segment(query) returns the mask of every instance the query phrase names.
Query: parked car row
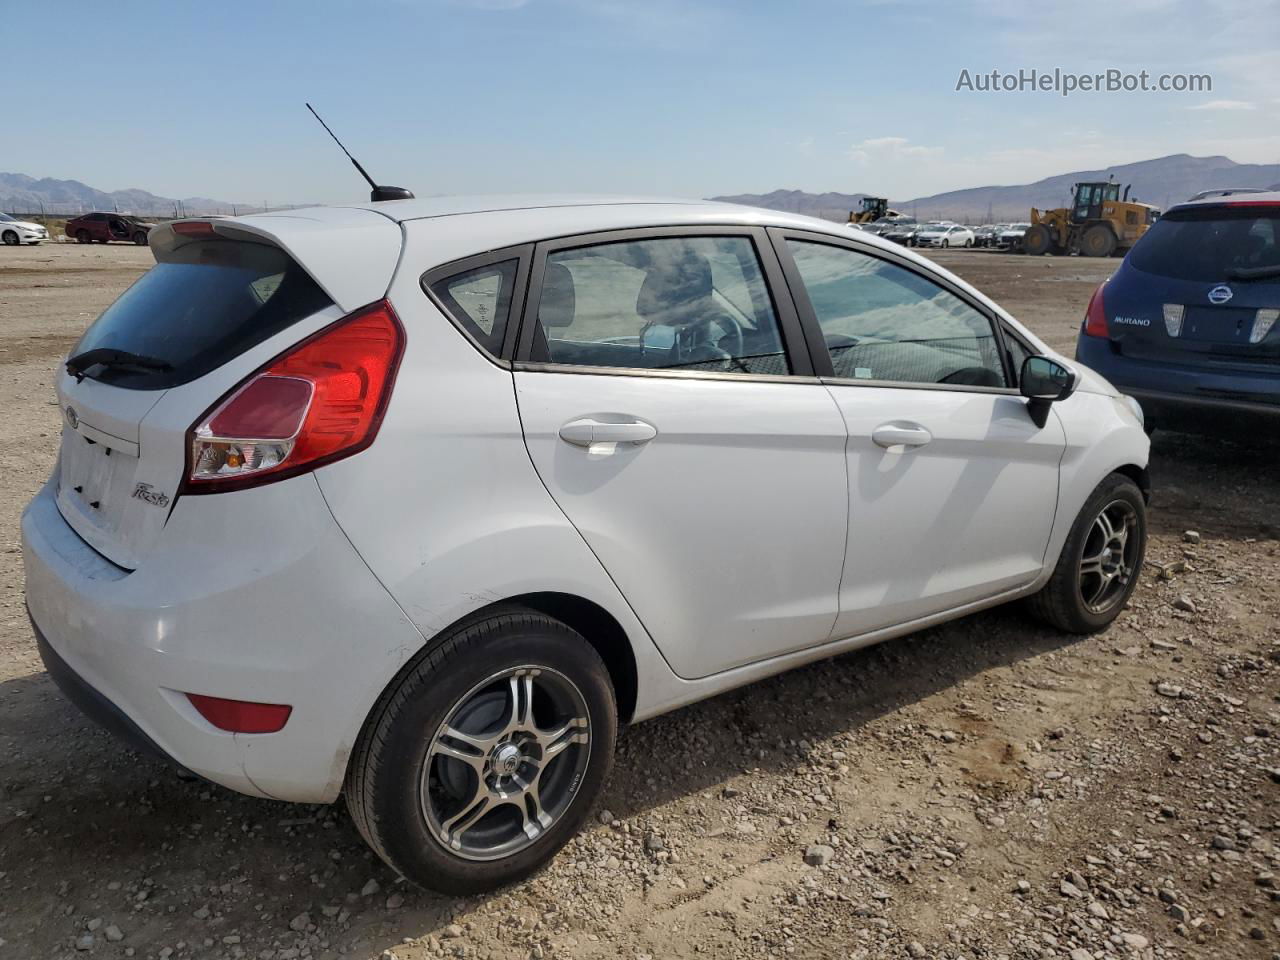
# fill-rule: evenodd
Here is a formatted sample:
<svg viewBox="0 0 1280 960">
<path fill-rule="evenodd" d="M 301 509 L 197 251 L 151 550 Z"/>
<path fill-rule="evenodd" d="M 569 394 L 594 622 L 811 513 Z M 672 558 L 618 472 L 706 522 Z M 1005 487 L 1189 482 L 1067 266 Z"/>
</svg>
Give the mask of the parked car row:
<svg viewBox="0 0 1280 960">
<path fill-rule="evenodd" d="M 963 248 L 987 248 L 1021 252 L 1023 237 L 1030 223 L 1003 223 L 978 226 L 969 226 L 947 221 L 930 221 L 922 223 L 911 217 L 887 217 L 869 224 L 851 224 L 855 229 L 872 233 L 908 247 Z"/>
</svg>

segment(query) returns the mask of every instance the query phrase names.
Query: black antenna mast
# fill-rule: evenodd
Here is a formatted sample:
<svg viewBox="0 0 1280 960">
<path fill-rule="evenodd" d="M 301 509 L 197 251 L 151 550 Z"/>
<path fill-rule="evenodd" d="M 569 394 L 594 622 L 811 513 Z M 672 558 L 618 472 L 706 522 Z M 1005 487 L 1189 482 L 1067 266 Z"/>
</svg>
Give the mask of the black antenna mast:
<svg viewBox="0 0 1280 960">
<path fill-rule="evenodd" d="M 413 199 L 414 195 L 409 189 L 401 187 L 378 185 L 351 153 L 347 149 L 319 115 L 309 103 L 305 103 L 306 107 L 313 115 L 348 158 L 360 174 L 369 184 L 371 188 L 371 201 L 376 202 L 391 200 Z"/>
</svg>

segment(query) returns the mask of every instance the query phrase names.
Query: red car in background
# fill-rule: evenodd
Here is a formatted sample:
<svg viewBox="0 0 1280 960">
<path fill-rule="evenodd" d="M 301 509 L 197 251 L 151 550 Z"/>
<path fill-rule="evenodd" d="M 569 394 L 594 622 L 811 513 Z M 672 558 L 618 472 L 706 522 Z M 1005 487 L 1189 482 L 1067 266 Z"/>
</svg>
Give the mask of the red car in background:
<svg viewBox="0 0 1280 960">
<path fill-rule="evenodd" d="M 80 243 L 117 241 L 130 242 L 140 245 L 147 245 L 149 232 L 156 224 L 143 221 L 136 217 L 115 213 L 91 213 L 67 220 L 65 234 Z"/>
</svg>

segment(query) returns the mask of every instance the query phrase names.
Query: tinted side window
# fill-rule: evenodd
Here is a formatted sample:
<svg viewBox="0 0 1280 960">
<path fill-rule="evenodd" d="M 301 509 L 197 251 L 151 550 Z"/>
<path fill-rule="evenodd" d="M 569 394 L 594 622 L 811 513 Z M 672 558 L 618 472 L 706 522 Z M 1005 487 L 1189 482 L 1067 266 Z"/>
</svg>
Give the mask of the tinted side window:
<svg viewBox="0 0 1280 960">
<path fill-rule="evenodd" d="M 487 265 L 436 281 L 430 288 L 457 324 L 465 330 L 490 353 L 496 356 L 501 354 L 504 336 L 508 321 L 518 264 L 517 258 Z"/>
<path fill-rule="evenodd" d="M 779 328 L 753 243 L 748 237 L 656 238 L 557 250 L 547 256 L 531 355 L 532 361 L 607 367 L 693 370 L 782 375 L 790 373 Z"/>
<path fill-rule="evenodd" d="M 823 332 L 837 377 L 915 383 L 1007 387 L 993 328 L 987 317 L 938 285 L 913 272 L 874 257 L 848 249 L 799 240 L 787 241 Z"/>
</svg>

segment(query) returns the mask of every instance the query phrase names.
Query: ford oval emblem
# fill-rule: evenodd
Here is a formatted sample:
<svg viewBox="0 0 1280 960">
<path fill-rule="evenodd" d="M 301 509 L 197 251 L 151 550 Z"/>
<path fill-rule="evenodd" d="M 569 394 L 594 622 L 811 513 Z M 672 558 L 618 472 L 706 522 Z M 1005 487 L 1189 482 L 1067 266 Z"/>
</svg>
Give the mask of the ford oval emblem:
<svg viewBox="0 0 1280 960">
<path fill-rule="evenodd" d="M 1219 305 L 1229 302 L 1233 297 L 1233 290 L 1228 286 L 1224 284 L 1212 288 L 1208 293 L 1208 299 L 1212 304 Z"/>
<path fill-rule="evenodd" d="M 74 407 L 68 405 L 65 410 L 65 414 L 68 425 L 73 429 L 78 427 L 79 420 L 78 415 Z"/>
</svg>

